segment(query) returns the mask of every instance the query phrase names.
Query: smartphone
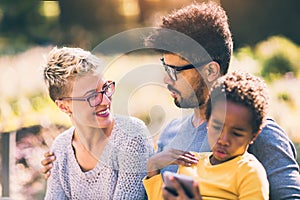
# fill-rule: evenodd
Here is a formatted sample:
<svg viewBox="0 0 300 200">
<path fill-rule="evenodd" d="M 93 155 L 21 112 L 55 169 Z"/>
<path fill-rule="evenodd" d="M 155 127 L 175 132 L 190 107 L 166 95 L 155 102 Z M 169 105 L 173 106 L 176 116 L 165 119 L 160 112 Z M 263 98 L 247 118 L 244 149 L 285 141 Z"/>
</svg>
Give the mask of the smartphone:
<svg viewBox="0 0 300 200">
<path fill-rule="evenodd" d="M 165 187 L 168 191 L 176 196 L 179 195 L 174 187 L 172 182 L 167 178 L 165 178 L 169 175 L 170 175 L 174 176 L 177 181 L 178 181 L 188 197 L 191 198 L 195 197 L 193 195 L 192 189 L 193 185 L 193 181 L 192 177 L 191 177 L 184 175 L 175 173 L 168 171 L 167 171 L 163 173 L 164 179 Z"/>
</svg>

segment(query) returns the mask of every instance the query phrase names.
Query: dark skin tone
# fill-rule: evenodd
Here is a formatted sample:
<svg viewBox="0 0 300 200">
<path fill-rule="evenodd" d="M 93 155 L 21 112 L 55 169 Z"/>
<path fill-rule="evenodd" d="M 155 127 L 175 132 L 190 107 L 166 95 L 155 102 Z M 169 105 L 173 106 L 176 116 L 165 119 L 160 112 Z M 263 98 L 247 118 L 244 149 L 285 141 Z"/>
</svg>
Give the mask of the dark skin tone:
<svg viewBox="0 0 300 200">
<path fill-rule="evenodd" d="M 251 125 L 251 121 L 253 120 L 250 109 L 241 104 L 229 101 L 228 100 L 224 102 L 219 100 L 215 102 L 214 108 L 208 121 L 208 138 L 213 154 L 210 158 L 210 161 L 212 165 L 220 164 L 228 161 L 238 156 L 243 154 L 247 149 L 249 144 L 250 144 L 255 140 L 259 133 L 254 133 Z M 179 182 L 176 179 L 176 177 L 167 177 L 174 185 L 179 196 L 175 196 L 163 187 L 163 198 L 167 200 L 186 200 L 191 199 L 185 193 Z M 198 184 L 194 182 L 192 190 L 194 198 L 191 198 L 197 200 L 202 199 L 199 189 Z M 226 111 L 222 112 L 225 106 Z M 220 152 L 220 147 L 224 150 Z M 224 117 L 224 113 L 225 113 L 225 120 Z M 221 129 L 221 133 L 219 132 Z"/>
<path fill-rule="evenodd" d="M 53 163 L 56 159 L 56 158 L 53 152 L 49 151 L 44 154 L 44 158 L 41 162 L 42 166 L 43 164 L 43 169 L 42 167 L 41 171 L 44 175 L 45 178 L 48 179 L 51 173 L 50 172 L 51 168 L 53 167 Z"/>
<path fill-rule="evenodd" d="M 150 158 L 147 163 L 148 172 L 147 177 L 150 178 L 160 173 L 160 169 L 161 169 L 168 165 L 173 164 L 181 165 L 186 166 L 190 166 L 193 164 L 197 164 L 199 159 L 189 152 L 173 149 L 167 149 L 167 150 L 157 153 Z"/>
</svg>

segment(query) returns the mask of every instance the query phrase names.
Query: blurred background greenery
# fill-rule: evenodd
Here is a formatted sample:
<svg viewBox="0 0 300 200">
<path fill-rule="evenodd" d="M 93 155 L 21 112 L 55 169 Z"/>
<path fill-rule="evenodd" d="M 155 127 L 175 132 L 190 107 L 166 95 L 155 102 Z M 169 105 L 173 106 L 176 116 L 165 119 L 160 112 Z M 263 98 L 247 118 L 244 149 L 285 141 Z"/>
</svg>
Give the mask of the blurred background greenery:
<svg viewBox="0 0 300 200">
<path fill-rule="evenodd" d="M 45 181 L 39 172 L 40 168 L 40 160 L 55 136 L 70 125 L 68 118 L 57 110 L 54 104 L 49 100 L 42 80 L 40 68 L 45 56 L 53 46 L 73 46 L 91 50 L 98 44 L 113 35 L 132 28 L 154 26 L 160 21 L 160 17 L 175 9 L 192 2 L 191 0 L 182 0 L 178 1 L 170 0 L 65 0 L 60 1 L 14 0 L 0 0 L 0 133 L 16 132 L 15 157 L 10 179 L 11 197 L 15 199 L 42 199 L 44 193 Z M 277 0 L 266 0 L 262 1 L 254 0 L 217 0 L 224 8 L 228 14 L 235 44 L 231 70 L 238 69 L 246 70 L 264 78 L 267 82 L 270 89 L 271 100 L 270 115 L 281 125 L 293 141 L 300 153 L 300 137 L 297 132 L 300 128 L 300 81 L 299 77 L 300 63 L 300 28 L 298 21 L 300 17 L 300 1 L 296 0 L 281 1 Z M 168 92 L 160 87 L 154 87 L 150 95 L 137 91 L 129 98 L 136 99 L 129 102 L 127 114 L 134 115 L 145 121 L 153 135 L 153 139 L 157 138 L 161 129 L 171 118 L 182 115 L 181 111 L 174 106 Z M 120 56 L 113 64 L 114 66 L 107 76 L 117 81 L 122 81 L 122 76 L 146 63 L 155 66 L 159 66 L 159 55 L 133 54 Z M 122 94 L 117 92 L 114 98 L 114 111 L 118 113 L 124 112 L 116 105 L 122 105 Z M 151 74 L 156 83 L 162 83 L 162 71 Z M 122 93 L 129 93 L 130 84 L 122 88 Z"/>
</svg>

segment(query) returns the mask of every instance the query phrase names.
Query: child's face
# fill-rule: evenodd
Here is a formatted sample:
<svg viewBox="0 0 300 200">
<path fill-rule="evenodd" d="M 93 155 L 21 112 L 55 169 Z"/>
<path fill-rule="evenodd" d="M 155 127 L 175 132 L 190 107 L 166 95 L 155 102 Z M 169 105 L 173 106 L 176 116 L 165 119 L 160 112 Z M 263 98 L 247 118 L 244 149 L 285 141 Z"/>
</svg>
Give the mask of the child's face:
<svg viewBox="0 0 300 200">
<path fill-rule="evenodd" d="M 210 159 L 212 164 L 218 164 L 229 160 L 239 155 L 242 155 L 247 149 L 250 142 L 255 139 L 255 135 L 251 126 L 252 116 L 250 109 L 243 105 L 229 101 L 220 101 L 215 102 L 210 118 L 208 121 L 208 138 L 213 154 L 212 158 Z"/>
</svg>

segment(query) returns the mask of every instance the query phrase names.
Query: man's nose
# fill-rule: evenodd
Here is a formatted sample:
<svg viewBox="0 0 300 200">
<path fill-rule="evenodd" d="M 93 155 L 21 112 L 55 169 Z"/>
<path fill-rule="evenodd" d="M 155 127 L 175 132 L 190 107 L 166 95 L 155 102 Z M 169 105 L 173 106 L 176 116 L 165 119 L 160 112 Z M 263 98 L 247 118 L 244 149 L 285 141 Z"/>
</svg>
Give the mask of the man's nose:
<svg viewBox="0 0 300 200">
<path fill-rule="evenodd" d="M 167 72 L 165 72 L 164 77 L 164 83 L 170 85 L 172 85 L 174 82 L 175 81 L 171 79 Z"/>
</svg>

